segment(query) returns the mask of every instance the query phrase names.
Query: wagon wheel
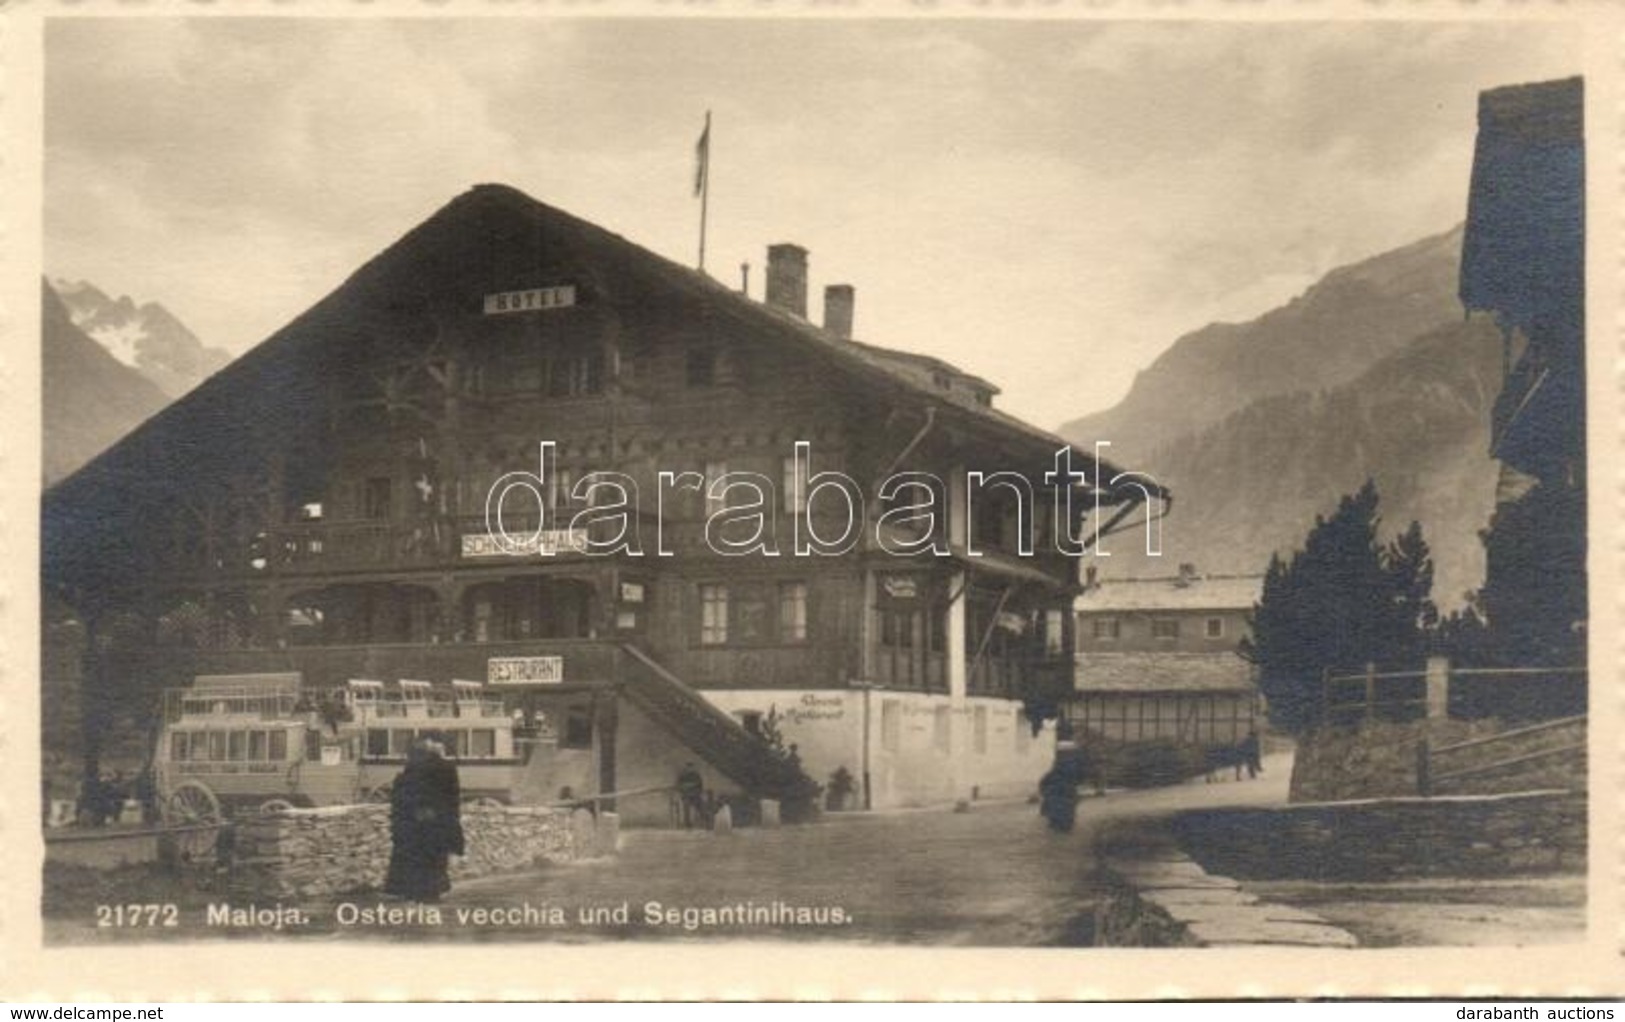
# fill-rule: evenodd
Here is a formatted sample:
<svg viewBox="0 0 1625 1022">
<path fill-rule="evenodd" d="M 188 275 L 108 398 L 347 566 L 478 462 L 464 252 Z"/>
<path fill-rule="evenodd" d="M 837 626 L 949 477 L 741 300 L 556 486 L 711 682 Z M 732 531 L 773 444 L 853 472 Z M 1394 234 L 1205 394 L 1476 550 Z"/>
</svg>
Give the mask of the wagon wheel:
<svg viewBox="0 0 1625 1022">
<path fill-rule="evenodd" d="M 285 812 L 294 808 L 293 804 L 288 800 L 280 798 L 273 798 L 266 801 L 259 806 L 259 814 L 268 816 Z"/>
<path fill-rule="evenodd" d="M 166 823 L 173 826 L 196 828 L 176 834 L 176 844 L 182 860 L 196 862 L 213 851 L 218 841 L 220 828 L 224 821 L 220 803 L 213 792 L 201 782 L 189 780 L 177 785 L 167 799 L 164 809 Z"/>
</svg>

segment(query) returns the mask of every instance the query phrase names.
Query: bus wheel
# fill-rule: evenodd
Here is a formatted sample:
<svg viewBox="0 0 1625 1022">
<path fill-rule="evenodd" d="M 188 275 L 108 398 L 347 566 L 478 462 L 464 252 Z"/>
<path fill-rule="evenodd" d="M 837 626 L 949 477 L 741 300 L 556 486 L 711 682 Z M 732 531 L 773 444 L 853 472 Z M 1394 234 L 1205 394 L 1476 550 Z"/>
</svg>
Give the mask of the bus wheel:
<svg viewBox="0 0 1625 1022">
<path fill-rule="evenodd" d="M 174 787 L 165 804 L 165 824 L 182 829 L 176 831 L 176 847 L 183 861 L 198 862 L 210 854 L 216 847 L 224 818 L 218 798 L 207 786 L 197 781 L 186 781 Z"/>
</svg>

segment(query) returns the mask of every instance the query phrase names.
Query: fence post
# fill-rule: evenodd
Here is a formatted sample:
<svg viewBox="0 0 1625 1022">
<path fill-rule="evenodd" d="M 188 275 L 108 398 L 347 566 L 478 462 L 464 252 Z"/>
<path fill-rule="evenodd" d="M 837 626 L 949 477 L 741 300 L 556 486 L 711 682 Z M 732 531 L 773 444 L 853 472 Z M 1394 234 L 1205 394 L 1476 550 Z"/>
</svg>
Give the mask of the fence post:
<svg viewBox="0 0 1625 1022">
<path fill-rule="evenodd" d="M 1365 667 L 1364 687 L 1365 695 L 1365 719 L 1369 722 L 1375 718 L 1376 691 L 1375 666 L 1374 662 L 1366 662 Z"/>
<path fill-rule="evenodd" d="M 1417 788 L 1418 795 L 1425 797 L 1431 797 L 1432 791 L 1431 776 L 1430 743 L 1428 738 L 1424 736 L 1419 742 L 1416 749 L 1416 766 Z"/>
<path fill-rule="evenodd" d="M 1449 696 L 1450 662 L 1447 657 L 1431 656 L 1426 659 L 1426 715 L 1429 720 L 1443 719 L 1448 716 Z"/>
</svg>

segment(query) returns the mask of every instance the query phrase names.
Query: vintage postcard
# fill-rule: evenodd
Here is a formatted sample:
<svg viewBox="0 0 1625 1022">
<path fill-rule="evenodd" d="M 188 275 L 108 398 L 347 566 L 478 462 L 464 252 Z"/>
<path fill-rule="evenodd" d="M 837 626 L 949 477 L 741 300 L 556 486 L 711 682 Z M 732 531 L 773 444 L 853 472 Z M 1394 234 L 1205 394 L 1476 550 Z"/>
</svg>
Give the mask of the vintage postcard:
<svg viewBox="0 0 1625 1022">
<path fill-rule="evenodd" d="M 4 195 L 5 743 L 2 997 L 60 999 L 1520 996 L 1625 994 L 1619 849 L 1619 11 L 1592 5 L 1213 6 L 745 4 L 674 6 L 46 4 L 0 7 Z"/>
</svg>

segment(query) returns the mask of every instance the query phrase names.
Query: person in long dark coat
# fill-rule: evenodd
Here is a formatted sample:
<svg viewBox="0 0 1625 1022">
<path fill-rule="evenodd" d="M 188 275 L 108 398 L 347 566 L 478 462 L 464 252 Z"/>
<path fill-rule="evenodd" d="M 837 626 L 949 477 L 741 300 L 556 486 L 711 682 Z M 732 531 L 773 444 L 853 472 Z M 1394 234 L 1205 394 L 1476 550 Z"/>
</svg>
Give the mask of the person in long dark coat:
<svg viewBox="0 0 1625 1022">
<path fill-rule="evenodd" d="M 456 766 L 445 757 L 445 740 L 425 735 L 416 742 L 409 754 L 406 766 L 394 781 L 391 792 L 391 826 L 392 850 L 385 886 L 386 893 L 421 902 L 435 902 L 450 889 L 448 870 L 450 855 L 465 853 L 464 836 L 460 819 L 460 787 Z"/>
</svg>

